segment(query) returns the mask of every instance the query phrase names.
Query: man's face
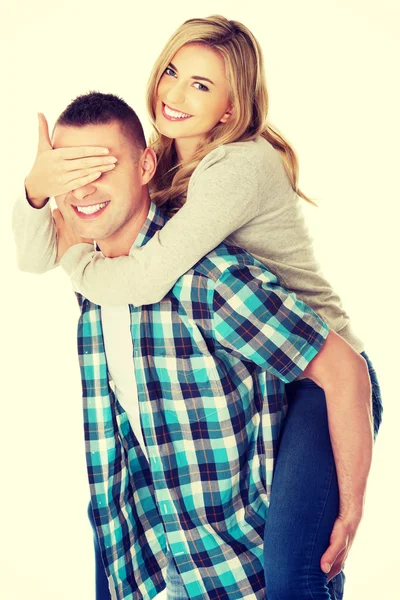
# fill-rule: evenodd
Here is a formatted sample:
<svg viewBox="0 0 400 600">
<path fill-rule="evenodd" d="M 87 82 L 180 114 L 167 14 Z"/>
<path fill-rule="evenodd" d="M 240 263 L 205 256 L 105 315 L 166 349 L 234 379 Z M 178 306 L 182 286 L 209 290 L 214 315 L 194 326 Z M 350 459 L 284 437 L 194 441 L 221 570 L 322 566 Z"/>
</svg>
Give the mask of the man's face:
<svg viewBox="0 0 400 600">
<path fill-rule="evenodd" d="M 116 157 L 118 161 L 114 169 L 103 174 L 95 181 L 56 198 L 56 203 L 64 218 L 80 236 L 98 241 L 105 240 L 108 244 L 129 237 L 131 231 L 135 230 L 134 225 L 143 213 L 147 214 L 149 205 L 146 201 L 148 194 L 143 179 L 140 161 L 141 151 L 134 149 L 132 143 L 122 132 L 118 121 L 107 124 L 91 125 L 77 127 L 57 125 L 54 131 L 53 140 L 53 148 L 85 146 L 107 147 L 111 155 Z"/>
</svg>

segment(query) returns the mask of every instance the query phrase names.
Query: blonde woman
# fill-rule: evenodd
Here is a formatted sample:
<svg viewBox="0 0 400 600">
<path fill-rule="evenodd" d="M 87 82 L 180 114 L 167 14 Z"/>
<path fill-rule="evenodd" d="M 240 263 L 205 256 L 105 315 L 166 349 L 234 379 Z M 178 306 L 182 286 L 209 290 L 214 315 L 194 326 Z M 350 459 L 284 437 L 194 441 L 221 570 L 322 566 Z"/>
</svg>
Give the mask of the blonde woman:
<svg viewBox="0 0 400 600">
<path fill-rule="evenodd" d="M 158 168 L 153 180 L 152 200 L 173 215 L 168 223 L 142 248 L 133 248 L 129 256 L 107 259 L 82 240 L 60 244 L 57 251 L 57 234 L 47 202 L 48 198 L 79 188 L 88 200 L 95 191 L 96 180 L 118 170 L 116 158 L 102 154 L 89 149 L 52 150 L 43 116 L 38 154 L 35 164 L 26 180 L 26 196 L 17 203 L 14 214 L 14 226 L 21 269 L 42 272 L 60 263 L 70 275 L 75 289 L 98 305 L 129 303 L 138 306 L 160 301 L 182 274 L 223 240 L 239 245 L 253 254 L 278 276 L 285 287 L 292 290 L 367 360 L 372 382 L 375 435 L 380 424 L 381 408 L 378 383 L 372 366 L 363 352 L 363 344 L 353 331 L 339 298 L 318 268 L 300 204 L 309 200 L 297 186 L 298 164 L 293 148 L 268 122 L 268 99 L 260 45 L 243 24 L 217 16 L 208 18 L 187 20 L 169 40 L 153 68 L 148 87 L 148 106 L 154 129 L 151 142 L 158 159 Z M 346 476 L 346 464 L 336 458 L 338 479 L 329 434 L 325 399 L 322 389 L 309 379 L 288 385 L 289 411 L 279 450 L 265 533 L 265 572 L 268 599 L 301 598 L 326 599 L 343 597 L 343 574 L 339 575 L 361 517 L 364 485 L 355 477 L 350 482 Z M 93 207 L 92 218 L 107 218 L 107 204 Z M 352 435 L 335 429 L 335 435 Z"/>
</svg>

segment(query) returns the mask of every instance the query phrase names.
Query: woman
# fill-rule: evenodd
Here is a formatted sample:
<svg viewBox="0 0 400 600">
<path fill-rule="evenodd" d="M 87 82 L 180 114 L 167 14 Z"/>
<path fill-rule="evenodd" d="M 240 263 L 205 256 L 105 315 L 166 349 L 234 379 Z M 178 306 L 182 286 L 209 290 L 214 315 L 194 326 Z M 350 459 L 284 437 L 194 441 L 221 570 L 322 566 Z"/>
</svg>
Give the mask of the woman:
<svg viewBox="0 0 400 600">
<path fill-rule="evenodd" d="M 268 101 L 260 47 L 251 32 L 241 24 L 221 17 L 188 20 L 172 36 L 155 64 L 148 87 L 148 106 L 155 129 L 151 142 L 157 154 L 158 166 L 152 189 L 154 202 L 165 207 L 174 217 L 143 249 L 115 261 L 101 257 L 86 244 L 72 247 L 62 259 L 64 267 L 71 273 L 75 289 L 97 304 L 131 303 L 138 306 L 159 301 L 182 274 L 224 239 L 241 246 L 253 254 L 279 276 L 280 280 L 318 313 L 359 352 L 363 352 L 363 344 L 354 334 L 338 297 L 320 272 L 313 254 L 312 243 L 302 215 L 299 197 L 308 200 L 297 186 L 297 161 L 291 146 L 267 123 Z M 288 385 L 289 414 L 281 442 L 265 533 L 265 571 L 268 598 L 341 598 L 342 578 L 335 577 L 327 587 L 327 579 L 337 574 L 344 556 L 322 555 L 328 546 L 333 525 L 340 528 L 339 495 L 322 389 L 308 379 Z M 78 159 L 65 161 L 62 167 L 69 189 L 88 184 L 113 167 L 95 158 L 88 174 Z M 36 164 L 25 181 L 29 199 L 56 195 Z M 375 435 L 381 420 L 379 389 L 373 369 L 369 362 L 374 401 Z M 112 281 L 127 282 L 123 289 Z"/>
</svg>

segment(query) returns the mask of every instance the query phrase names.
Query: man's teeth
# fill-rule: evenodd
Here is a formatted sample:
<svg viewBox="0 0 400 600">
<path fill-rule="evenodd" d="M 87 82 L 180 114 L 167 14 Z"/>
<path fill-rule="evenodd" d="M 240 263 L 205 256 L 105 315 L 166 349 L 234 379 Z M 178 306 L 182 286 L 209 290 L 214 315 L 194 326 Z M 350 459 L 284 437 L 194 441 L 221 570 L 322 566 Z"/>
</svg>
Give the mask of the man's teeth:
<svg viewBox="0 0 400 600">
<path fill-rule="evenodd" d="M 187 114 L 170 109 L 167 105 L 164 104 L 165 113 L 169 116 L 173 117 L 174 118 L 186 118 L 192 116 L 189 114 Z"/>
<path fill-rule="evenodd" d="M 95 205 L 83 207 L 84 206 L 78 206 L 76 207 L 79 213 L 80 212 L 86 214 L 92 214 L 98 211 L 102 208 L 107 205 L 107 202 L 106 202 Z"/>
</svg>

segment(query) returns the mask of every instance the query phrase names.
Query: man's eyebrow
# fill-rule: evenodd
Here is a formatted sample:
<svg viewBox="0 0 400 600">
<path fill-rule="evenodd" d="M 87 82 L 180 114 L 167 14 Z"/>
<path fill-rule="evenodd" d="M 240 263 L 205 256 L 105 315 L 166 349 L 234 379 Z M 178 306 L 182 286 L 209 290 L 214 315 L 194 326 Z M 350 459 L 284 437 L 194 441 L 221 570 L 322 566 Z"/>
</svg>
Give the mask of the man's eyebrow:
<svg viewBox="0 0 400 600">
<path fill-rule="evenodd" d="M 191 77 L 194 80 L 206 81 L 212 84 L 212 85 L 216 85 L 211 80 L 205 77 L 195 75 Z M 171 67 L 174 71 L 178 72 L 178 69 L 172 64 L 174 63 L 169 63 L 169 67 Z"/>
</svg>

